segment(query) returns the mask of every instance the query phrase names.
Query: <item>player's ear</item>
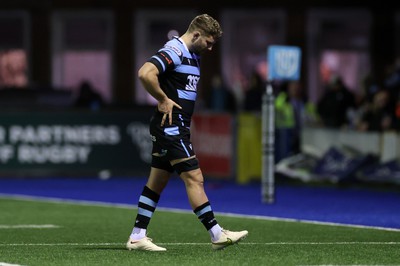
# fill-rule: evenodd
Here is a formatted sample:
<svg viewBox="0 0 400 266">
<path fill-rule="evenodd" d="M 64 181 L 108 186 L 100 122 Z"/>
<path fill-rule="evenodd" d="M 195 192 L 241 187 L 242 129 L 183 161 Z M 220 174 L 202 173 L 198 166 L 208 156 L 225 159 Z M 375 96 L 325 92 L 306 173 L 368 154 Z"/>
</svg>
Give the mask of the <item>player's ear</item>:
<svg viewBox="0 0 400 266">
<path fill-rule="evenodd" d="M 193 41 L 196 41 L 200 36 L 201 35 L 199 31 L 194 31 L 193 34 Z"/>
</svg>

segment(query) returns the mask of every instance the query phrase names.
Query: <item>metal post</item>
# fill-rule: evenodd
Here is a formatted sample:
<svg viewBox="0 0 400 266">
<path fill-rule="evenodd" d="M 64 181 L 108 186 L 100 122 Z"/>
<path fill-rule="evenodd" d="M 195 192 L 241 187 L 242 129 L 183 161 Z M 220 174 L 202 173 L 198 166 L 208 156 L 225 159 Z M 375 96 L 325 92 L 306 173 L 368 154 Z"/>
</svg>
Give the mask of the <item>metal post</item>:
<svg viewBox="0 0 400 266">
<path fill-rule="evenodd" d="M 262 172 L 261 184 L 262 186 L 262 202 L 267 203 L 273 203 L 275 200 L 275 184 L 274 186 L 275 180 L 274 175 L 275 169 L 274 148 L 275 138 L 274 133 L 275 125 L 274 126 L 275 107 L 274 98 L 272 85 L 270 81 L 267 82 L 266 90 L 263 96 L 262 107 Z"/>
</svg>

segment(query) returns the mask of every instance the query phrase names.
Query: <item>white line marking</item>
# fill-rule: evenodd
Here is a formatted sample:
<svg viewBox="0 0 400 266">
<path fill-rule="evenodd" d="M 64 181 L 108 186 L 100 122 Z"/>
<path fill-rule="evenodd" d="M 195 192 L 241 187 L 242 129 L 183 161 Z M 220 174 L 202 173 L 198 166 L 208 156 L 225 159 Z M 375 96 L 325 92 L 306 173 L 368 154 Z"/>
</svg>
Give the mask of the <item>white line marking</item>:
<svg viewBox="0 0 400 266">
<path fill-rule="evenodd" d="M 23 265 L 15 264 L 11 264 L 3 262 L 0 262 L 0 266 L 21 266 Z"/>
<path fill-rule="evenodd" d="M 272 246 L 275 245 L 400 245 L 400 242 L 268 242 L 264 243 L 248 242 L 240 242 L 239 245 L 268 245 Z M 0 246 L 124 246 L 126 243 L 12 243 L 6 244 L 4 243 L 0 243 Z M 183 245 L 194 245 L 192 246 L 201 245 L 211 245 L 211 243 L 174 243 L 169 242 L 165 243 L 156 243 L 162 245 L 179 246 Z"/>
<path fill-rule="evenodd" d="M 19 225 L 0 225 L 0 229 L 48 229 L 59 228 L 61 227 L 57 225 L 47 224 L 38 225 L 32 224 L 23 224 Z"/>
<path fill-rule="evenodd" d="M 230 213 L 219 212 L 215 212 L 215 214 L 223 216 L 239 218 L 246 218 L 263 220 L 276 221 L 290 222 L 310 224 L 333 226 L 378 230 L 387 231 L 400 232 L 400 228 L 394 228 L 375 226 L 371 226 L 352 224 L 339 223 L 310 220 L 277 217 L 256 215 L 249 215 Z M 19 200 L 32 201 L 41 201 L 54 203 L 71 204 L 88 206 L 105 207 L 113 207 L 126 209 L 130 209 L 137 208 L 137 205 L 124 204 L 118 203 L 113 203 L 93 201 L 76 200 L 47 197 L 33 196 L 22 195 L 16 194 L 8 194 L 0 193 L 0 197 L 5 198 L 10 198 Z M 171 212 L 188 214 L 192 215 L 194 211 L 174 208 L 157 207 L 157 211 Z"/>
</svg>

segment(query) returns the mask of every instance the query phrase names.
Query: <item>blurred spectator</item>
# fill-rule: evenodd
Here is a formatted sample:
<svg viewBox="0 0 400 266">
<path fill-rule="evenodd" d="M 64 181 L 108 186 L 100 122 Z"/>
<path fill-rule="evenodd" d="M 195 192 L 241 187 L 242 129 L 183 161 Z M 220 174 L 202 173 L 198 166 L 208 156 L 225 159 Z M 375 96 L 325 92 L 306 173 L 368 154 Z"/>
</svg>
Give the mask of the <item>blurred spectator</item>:
<svg viewBox="0 0 400 266">
<path fill-rule="evenodd" d="M 388 90 L 380 90 L 374 95 L 372 104 L 367 108 L 360 121 L 357 127 L 358 130 L 363 131 L 375 131 L 380 132 L 392 129 L 394 128 L 394 123 L 393 110 L 389 104 L 389 94 Z"/>
<path fill-rule="evenodd" d="M 374 95 L 377 93 L 380 88 L 376 76 L 372 73 L 370 73 L 366 75 L 362 81 L 362 99 L 360 105 L 360 106 L 365 104 L 368 103 L 372 103 Z"/>
<path fill-rule="evenodd" d="M 97 110 L 102 108 L 106 105 L 105 104 L 101 96 L 98 92 L 96 92 L 92 86 L 88 81 L 83 81 L 85 82 L 82 82 L 79 88 L 78 94 L 74 105 L 75 107 L 84 108 L 88 108 L 92 110 Z"/>
<path fill-rule="evenodd" d="M 291 81 L 288 85 L 288 100 L 293 108 L 295 121 L 293 141 L 292 148 L 292 152 L 296 153 L 300 152 L 301 143 L 300 142 L 301 135 L 301 131 L 305 124 L 316 124 L 318 121 L 318 117 L 314 103 L 308 101 L 301 83 L 298 81 Z"/>
<path fill-rule="evenodd" d="M 400 57 L 396 59 L 396 60 L 392 65 L 388 66 L 385 80 L 385 86 L 388 88 L 396 87 L 399 88 L 400 86 Z"/>
<path fill-rule="evenodd" d="M 384 87 L 388 90 L 389 94 L 389 104 L 391 108 L 395 109 L 399 98 L 400 98 L 400 56 L 393 64 L 389 65 L 386 69 L 386 75 L 384 81 Z"/>
<path fill-rule="evenodd" d="M 221 112 L 227 111 L 230 112 L 236 112 L 237 106 L 236 100 L 234 95 L 232 91 L 223 83 L 221 76 L 217 75 L 215 75 L 212 79 L 211 89 L 209 103 L 209 107 L 212 111 Z"/>
<path fill-rule="evenodd" d="M 317 116 L 315 106 L 310 102 L 308 102 L 301 83 L 298 81 L 290 81 L 286 86 L 282 86 L 275 100 L 275 108 L 276 116 L 275 120 L 276 128 L 276 141 L 277 145 L 276 149 L 277 151 L 275 155 L 277 160 L 279 160 L 290 155 L 298 153 L 301 151 L 301 145 L 300 141 L 302 128 L 307 123 L 315 123 L 317 120 Z"/>
<path fill-rule="evenodd" d="M 381 88 L 374 74 L 369 72 L 361 81 L 361 89 L 360 93 L 355 95 L 355 104 L 356 108 L 350 108 L 347 113 L 347 117 L 349 122 L 348 126 L 351 129 L 357 130 L 361 120 L 365 112 L 369 109 L 373 102 L 373 99 L 375 95 Z"/>
<path fill-rule="evenodd" d="M 347 115 L 350 110 L 356 108 L 355 96 L 345 85 L 341 77 L 336 77 L 332 78 L 332 80 L 328 85 L 323 95 L 317 104 L 317 110 L 320 117 L 324 126 L 332 128 L 340 128 L 348 125 L 350 121 L 348 119 Z"/>
<path fill-rule="evenodd" d="M 400 94 L 397 98 L 396 105 L 394 111 L 394 128 L 398 131 L 400 131 Z"/>
<path fill-rule="evenodd" d="M 262 97 L 265 91 L 265 83 L 262 78 L 258 73 L 259 72 L 254 71 L 251 75 L 248 89 L 245 93 L 244 105 L 243 107 L 245 111 L 261 111 L 262 101 Z"/>
</svg>

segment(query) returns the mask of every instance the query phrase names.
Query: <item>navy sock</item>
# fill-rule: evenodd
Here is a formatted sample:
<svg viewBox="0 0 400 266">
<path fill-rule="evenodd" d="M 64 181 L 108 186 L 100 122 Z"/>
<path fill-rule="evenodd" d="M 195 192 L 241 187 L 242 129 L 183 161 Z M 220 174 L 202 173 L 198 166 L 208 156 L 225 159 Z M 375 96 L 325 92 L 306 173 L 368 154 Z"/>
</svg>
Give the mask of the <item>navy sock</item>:
<svg viewBox="0 0 400 266">
<path fill-rule="evenodd" d="M 210 230 L 214 225 L 218 224 L 214 216 L 214 214 L 211 208 L 211 206 L 209 202 L 207 202 L 203 204 L 195 209 L 194 212 L 197 216 L 198 218 L 203 224 L 207 230 Z"/>
<path fill-rule="evenodd" d="M 145 186 L 139 199 L 138 208 L 138 213 L 136 217 L 135 226 L 136 227 L 140 228 L 147 229 L 160 197 L 160 195 L 153 191 L 149 188 Z"/>
</svg>

